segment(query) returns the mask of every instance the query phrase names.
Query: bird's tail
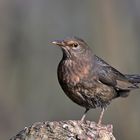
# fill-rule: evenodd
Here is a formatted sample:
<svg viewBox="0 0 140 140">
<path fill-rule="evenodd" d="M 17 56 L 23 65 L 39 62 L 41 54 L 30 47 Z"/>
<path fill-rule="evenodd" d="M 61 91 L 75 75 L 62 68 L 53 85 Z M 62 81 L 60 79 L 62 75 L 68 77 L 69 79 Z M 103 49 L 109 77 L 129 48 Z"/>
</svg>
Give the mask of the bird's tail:
<svg viewBox="0 0 140 140">
<path fill-rule="evenodd" d="M 128 80 L 131 84 L 132 82 L 132 86 L 130 86 L 128 90 L 120 90 L 119 92 L 119 96 L 123 97 L 127 97 L 129 94 L 129 92 L 130 90 L 140 88 L 138 85 L 140 82 L 140 75 L 138 74 L 128 75 L 130 74 L 125 74 L 125 76 Z"/>
<path fill-rule="evenodd" d="M 128 78 L 131 83 L 136 84 L 136 85 L 140 83 L 140 75 L 138 74 L 134 74 L 132 75 L 126 74 L 125 77 Z"/>
</svg>

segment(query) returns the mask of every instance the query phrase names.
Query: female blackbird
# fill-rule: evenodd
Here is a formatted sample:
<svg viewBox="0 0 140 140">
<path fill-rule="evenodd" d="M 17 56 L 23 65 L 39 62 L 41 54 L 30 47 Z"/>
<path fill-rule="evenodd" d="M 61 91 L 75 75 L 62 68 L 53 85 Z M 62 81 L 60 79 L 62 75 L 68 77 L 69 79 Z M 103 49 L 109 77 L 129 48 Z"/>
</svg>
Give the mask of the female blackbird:
<svg viewBox="0 0 140 140">
<path fill-rule="evenodd" d="M 101 107 L 102 111 L 98 122 L 98 125 L 100 125 L 102 120 L 103 114 L 105 109 L 112 99 L 119 97 L 127 97 L 129 92 L 133 89 L 139 88 L 137 83 L 140 83 L 140 75 L 135 74 L 133 75 L 129 75 L 123 74 L 118 71 L 103 60 L 97 56 L 93 54 L 92 50 L 88 47 L 87 43 L 81 39 L 76 37 L 71 37 L 73 38 L 68 38 L 64 40 L 58 40 L 51 42 L 56 45 L 57 45 L 62 49 L 63 55 L 62 59 L 59 64 L 57 74 L 58 72 L 58 79 L 61 86 L 63 90 L 70 99 L 79 105 L 84 107 L 87 109 L 81 119 L 82 123 L 85 118 L 87 111 L 92 108 Z"/>
</svg>

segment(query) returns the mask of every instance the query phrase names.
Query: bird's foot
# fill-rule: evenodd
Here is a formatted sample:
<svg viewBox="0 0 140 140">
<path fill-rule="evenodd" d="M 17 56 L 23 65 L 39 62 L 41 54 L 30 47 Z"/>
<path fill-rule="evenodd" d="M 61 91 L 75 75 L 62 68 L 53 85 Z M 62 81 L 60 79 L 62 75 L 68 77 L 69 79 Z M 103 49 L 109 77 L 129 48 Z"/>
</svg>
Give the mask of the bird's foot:
<svg viewBox="0 0 140 140">
<path fill-rule="evenodd" d="M 87 114 L 84 114 L 81 119 L 81 120 L 79 121 L 84 122 L 86 115 Z"/>
<path fill-rule="evenodd" d="M 101 126 L 103 116 L 105 109 L 103 107 L 98 121 L 97 126 Z"/>
<path fill-rule="evenodd" d="M 100 124 L 100 126 L 97 122 L 97 130 L 100 131 L 104 130 L 110 132 L 112 132 L 113 128 L 113 126 L 111 124 L 107 125 Z"/>
<path fill-rule="evenodd" d="M 84 114 L 81 119 L 80 122 L 80 124 L 84 123 L 85 121 L 86 114 Z"/>
<path fill-rule="evenodd" d="M 85 123 L 85 119 L 87 112 L 90 110 L 87 108 L 84 113 L 84 114 L 81 119 L 80 121 L 81 125 L 84 121 Z"/>
</svg>

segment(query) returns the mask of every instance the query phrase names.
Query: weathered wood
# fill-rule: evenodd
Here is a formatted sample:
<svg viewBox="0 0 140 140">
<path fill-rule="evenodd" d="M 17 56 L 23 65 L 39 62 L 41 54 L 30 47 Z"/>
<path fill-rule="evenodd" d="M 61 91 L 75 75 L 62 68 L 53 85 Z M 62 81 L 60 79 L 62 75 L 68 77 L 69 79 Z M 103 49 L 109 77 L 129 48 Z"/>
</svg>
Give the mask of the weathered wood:
<svg viewBox="0 0 140 140">
<path fill-rule="evenodd" d="M 112 125 L 106 125 L 98 126 L 95 122 L 87 121 L 84 123 L 79 122 L 81 121 L 69 120 L 67 121 L 62 121 L 56 122 L 58 121 L 50 122 L 40 122 L 36 123 L 29 127 L 24 128 L 24 130 L 20 131 L 17 135 L 10 139 L 11 140 L 116 140 L 112 133 L 113 132 L 113 128 Z"/>
</svg>

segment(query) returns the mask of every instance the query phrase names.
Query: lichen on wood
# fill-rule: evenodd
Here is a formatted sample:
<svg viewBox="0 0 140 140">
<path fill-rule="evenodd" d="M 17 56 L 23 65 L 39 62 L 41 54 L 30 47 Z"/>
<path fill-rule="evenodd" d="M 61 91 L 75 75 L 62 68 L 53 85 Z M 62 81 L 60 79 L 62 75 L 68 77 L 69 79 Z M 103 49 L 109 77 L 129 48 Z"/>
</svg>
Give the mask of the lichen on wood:
<svg viewBox="0 0 140 140">
<path fill-rule="evenodd" d="M 10 139 L 11 140 L 116 140 L 112 133 L 113 132 L 113 128 L 112 125 L 103 125 L 99 126 L 94 122 L 88 121 L 84 121 L 86 122 L 82 123 L 79 121 L 71 120 L 67 120 L 69 121 L 60 121 L 48 122 L 50 121 L 45 122 L 41 122 L 35 123 L 31 126 L 30 127 L 26 127 L 15 136 Z"/>
</svg>

